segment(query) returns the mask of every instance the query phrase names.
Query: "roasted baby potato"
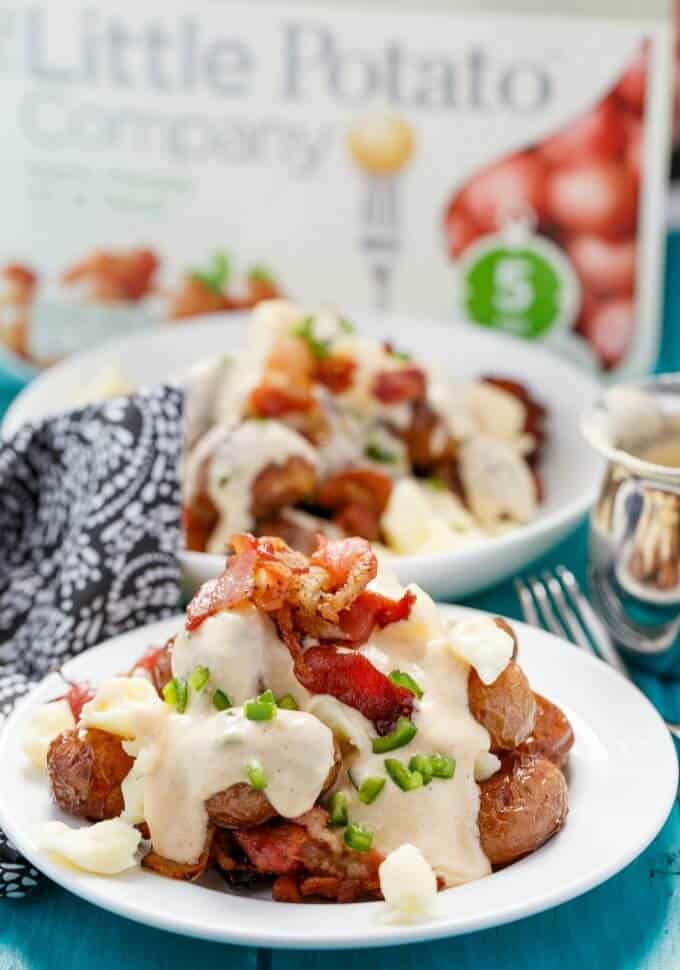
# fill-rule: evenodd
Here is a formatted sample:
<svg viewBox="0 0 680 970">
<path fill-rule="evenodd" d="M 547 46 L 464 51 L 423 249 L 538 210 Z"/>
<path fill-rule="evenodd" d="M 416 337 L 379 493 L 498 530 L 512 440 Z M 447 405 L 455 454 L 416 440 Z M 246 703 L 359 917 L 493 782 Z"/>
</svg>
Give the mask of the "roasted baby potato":
<svg viewBox="0 0 680 970">
<path fill-rule="evenodd" d="M 530 736 L 519 746 L 518 750 L 523 753 L 540 755 L 547 758 L 560 768 L 564 768 L 574 741 L 574 732 L 568 719 L 562 710 L 544 697 L 538 694 L 534 694 L 536 705 L 536 716 L 534 728 Z"/>
<path fill-rule="evenodd" d="M 317 486 L 317 473 L 314 467 L 302 457 L 293 456 L 281 464 L 270 463 L 259 472 L 252 485 L 252 512 L 255 518 L 270 516 L 283 507 L 293 505 L 311 496 Z"/>
<path fill-rule="evenodd" d="M 511 754 L 506 756 L 499 771 L 480 785 L 480 804 L 478 820 L 482 848 L 493 867 L 504 866 L 536 850 L 558 831 L 566 819 L 568 808 L 568 795 L 566 781 L 560 769 L 548 759 L 539 755 Z"/>
<path fill-rule="evenodd" d="M 211 822 L 222 828 L 232 829 L 258 826 L 278 816 L 263 792 L 256 790 L 246 783 L 238 783 L 211 796 L 205 803 Z M 336 743 L 335 754 L 335 761 L 329 772 L 324 785 L 323 792 L 328 791 L 336 781 L 340 766 L 340 754 Z"/>
<path fill-rule="evenodd" d="M 121 784 L 131 769 L 134 760 L 123 750 L 120 738 L 96 729 L 89 729 L 84 731 L 74 730 L 62 734 L 51 743 L 47 757 L 47 766 L 54 799 L 61 810 L 69 814 L 94 821 L 118 817 L 124 808 Z"/>
<path fill-rule="evenodd" d="M 224 790 L 217 793 L 209 798 L 205 804 L 211 821 L 222 828 L 235 828 L 259 825 L 276 817 L 277 813 L 272 807 L 264 793 L 253 788 L 248 783 L 237 783 Z"/>
<path fill-rule="evenodd" d="M 536 702 L 526 677 L 517 663 L 512 659 L 494 682 L 489 685 L 484 684 L 474 669 L 470 671 L 468 683 L 468 700 L 471 713 L 487 730 L 491 737 L 491 750 L 495 752 L 510 751 L 514 749 L 530 736 L 534 728 L 536 713 Z"/>
</svg>

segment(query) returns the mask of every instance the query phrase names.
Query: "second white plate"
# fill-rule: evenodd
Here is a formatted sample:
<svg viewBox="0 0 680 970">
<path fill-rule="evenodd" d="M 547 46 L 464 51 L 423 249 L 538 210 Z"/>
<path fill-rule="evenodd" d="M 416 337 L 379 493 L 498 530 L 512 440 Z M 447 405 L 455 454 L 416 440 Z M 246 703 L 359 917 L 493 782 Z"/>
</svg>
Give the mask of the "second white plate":
<svg viewBox="0 0 680 970">
<path fill-rule="evenodd" d="M 459 598 L 483 589 L 520 570 L 562 538 L 583 517 L 594 498 L 601 467 L 600 460 L 581 438 L 577 422 L 581 413 L 589 408 L 601 391 L 594 379 L 540 346 L 475 328 L 403 314 L 377 315 L 374 311 L 356 311 L 349 315 L 362 333 L 391 341 L 426 362 L 435 364 L 453 379 L 470 379 L 485 374 L 502 374 L 526 383 L 549 408 L 549 437 L 541 469 L 546 497 L 533 521 L 511 533 L 454 550 L 432 554 L 395 557 L 392 565 L 403 583 L 414 581 L 438 599 Z M 241 349 L 247 339 L 247 315 L 227 313 L 108 342 L 62 362 L 39 377 L 13 403 L 4 419 L 3 432 L 8 435 L 22 424 L 72 407 L 78 388 L 111 365 L 119 367 L 132 386 L 148 385 L 179 376 L 201 359 Z M 222 569 L 222 557 L 186 552 L 182 556 L 185 583 L 189 592 Z"/>
</svg>

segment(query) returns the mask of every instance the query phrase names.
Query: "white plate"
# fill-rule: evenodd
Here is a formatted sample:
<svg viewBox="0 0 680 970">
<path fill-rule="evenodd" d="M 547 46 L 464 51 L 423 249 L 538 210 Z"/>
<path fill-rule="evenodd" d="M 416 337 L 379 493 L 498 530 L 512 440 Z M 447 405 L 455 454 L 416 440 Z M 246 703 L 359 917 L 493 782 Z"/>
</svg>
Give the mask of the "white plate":
<svg viewBox="0 0 680 970">
<path fill-rule="evenodd" d="M 486 373 L 503 374 L 527 383 L 548 406 L 550 436 L 541 470 L 547 496 L 533 521 L 515 532 L 456 551 L 396 558 L 393 565 L 402 583 L 414 581 L 438 598 L 459 597 L 481 590 L 522 569 L 567 534 L 583 516 L 594 499 L 602 461 L 582 441 L 578 427 L 579 415 L 593 404 L 601 389 L 595 380 L 541 347 L 471 327 L 464 327 L 406 315 L 379 316 L 374 312 L 358 311 L 350 315 L 362 333 L 390 339 L 424 361 L 434 363 L 455 378 L 471 378 Z M 71 407 L 79 386 L 112 363 L 118 365 L 133 385 L 150 384 L 180 375 L 200 359 L 242 348 L 247 334 L 247 315 L 229 314 L 200 320 L 110 342 L 75 356 L 44 373 L 16 398 L 4 419 L 3 432 L 10 433 L 24 423 Z M 191 590 L 220 571 L 224 558 L 197 553 L 184 553 L 183 562 L 186 585 Z"/>
<path fill-rule="evenodd" d="M 482 880 L 439 894 L 432 918 L 417 925 L 397 926 L 384 924 L 385 904 L 376 902 L 344 905 L 315 903 L 287 904 L 231 892 L 217 875 L 210 875 L 208 885 L 181 884 L 138 869 L 119 877 L 100 877 L 65 868 L 37 849 L 33 831 L 38 822 L 63 817 L 52 805 L 45 780 L 29 769 L 21 750 L 21 739 L 32 708 L 60 694 L 64 684 L 52 674 L 13 713 L 0 737 L 2 784 L 0 791 L 0 825 L 29 860 L 66 889 L 110 911 L 150 925 L 201 938 L 257 946 L 313 948 L 380 946 L 446 937 L 512 921 L 567 901 L 611 877 L 641 853 L 661 828 L 674 802 L 678 778 L 677 758 L 670 736 L 652 705 L 635 687 L 601 662 L 546 633 L 515 622 L 521 646 L 521 660 L 534 688 L 559 704 L 571 719 L 576 737 L 569 768 L 570 812 L 563 831 L 535 854 Z M 129 633 L 85 653 L 64 667 L 69 677 L 97 681 L 128 668 L 149 644 L 164 642 L 182 620 L 173 619 Z"/>
</svg>

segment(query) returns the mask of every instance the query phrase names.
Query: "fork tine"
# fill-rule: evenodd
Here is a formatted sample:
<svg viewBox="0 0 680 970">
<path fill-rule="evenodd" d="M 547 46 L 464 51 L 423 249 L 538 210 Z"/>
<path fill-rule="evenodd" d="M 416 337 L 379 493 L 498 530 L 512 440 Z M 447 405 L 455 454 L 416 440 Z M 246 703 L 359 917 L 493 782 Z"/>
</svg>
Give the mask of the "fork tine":
<svg viewBox="0 0 680 970">
<path fill-rule="evenodd" d="M 557 619 L 553 610 L 547 590 L 542 581 L 535 576 L 529 576 L 528 583 L 546 627 L 554 634 L 559 637 L 564 639 L 565 635 L 565 631 Z"/>
<path fill-rule="evenodd" d="M 568 603 L 559 580 L 546 569 L 542 574 L 543 579 L 547 586 L 560 619 L 570 633 L 575 645 L 590 652 L 593 648 L 584 630 L 578 621 L 575 613 Z"/>
<path fill-rule="evenodd" d="M 570 570 L 563 566 L 558 566 L 556 571 L 587 631 L 590 635 L 601 657 L 627 677 L 629 672 L 614 645 L 609 633 L 583 593 L 575 576 Z"/>
<path fill-rule="evenodd" d="M 524 620 L 530 625 L 540 628 L 542 625 L 536 610 L 533 599 L 529 590 L 521 578 L 516 578 L 514 582 Z"/>
</svg>

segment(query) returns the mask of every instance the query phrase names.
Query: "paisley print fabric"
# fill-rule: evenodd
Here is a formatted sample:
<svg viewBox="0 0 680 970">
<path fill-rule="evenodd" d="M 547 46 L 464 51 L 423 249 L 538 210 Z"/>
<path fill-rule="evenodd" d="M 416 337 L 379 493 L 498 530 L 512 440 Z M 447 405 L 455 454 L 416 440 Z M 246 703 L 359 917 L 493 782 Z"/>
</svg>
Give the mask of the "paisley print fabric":
<svg viewBox="0 0 680 970">
<path fill-rule="evenodd" d="M 75 655 L 105 639 L 177 612 L 180 603 L 180 467 L 183 432 L 183 392 L 177 387 L 165 386 L 135 395 L 85 407 L 21 429 L 0 447 L 0 723 L 31 685 Z M 38 876 L 0 832 L 0 898 L 19 898 L 36 885 Z"/>
</svg>

